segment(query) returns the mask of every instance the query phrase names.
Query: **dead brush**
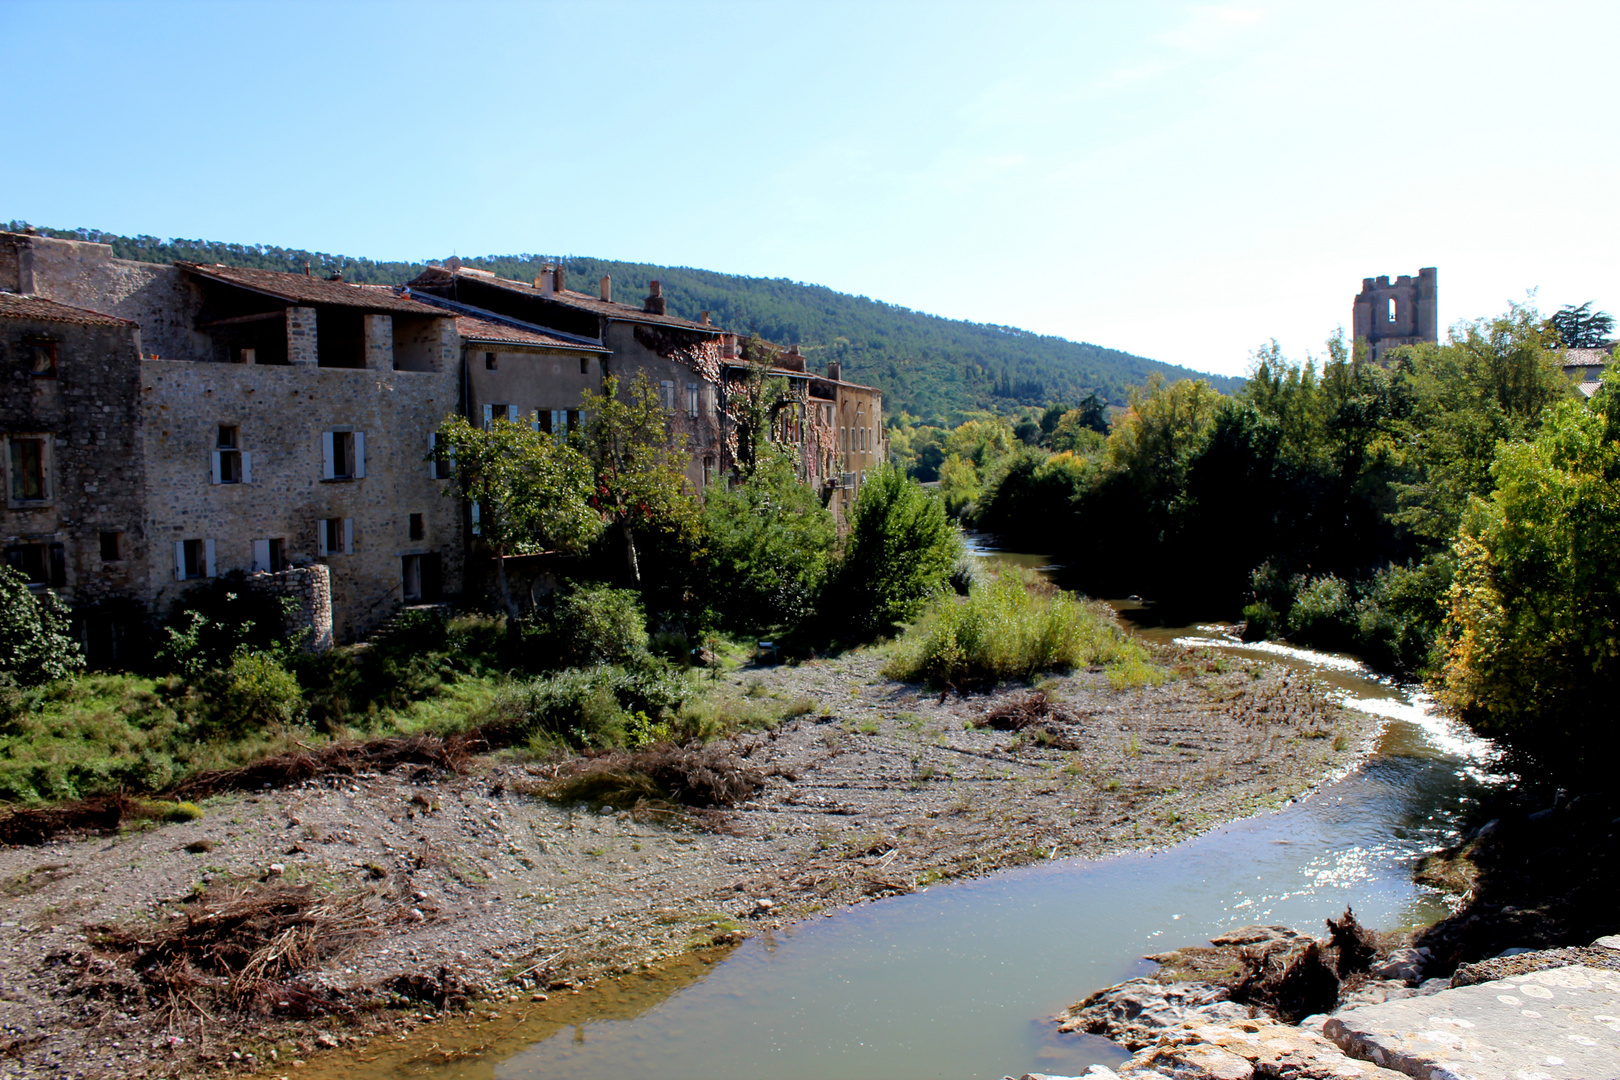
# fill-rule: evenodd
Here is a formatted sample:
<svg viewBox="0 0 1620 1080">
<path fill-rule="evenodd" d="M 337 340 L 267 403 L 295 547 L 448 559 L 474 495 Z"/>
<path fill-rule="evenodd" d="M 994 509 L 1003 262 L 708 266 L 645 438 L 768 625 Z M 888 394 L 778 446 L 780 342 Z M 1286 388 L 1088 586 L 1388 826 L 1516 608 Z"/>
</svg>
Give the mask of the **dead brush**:
<svg viewBox="0 0 1620 1080">
<path fill-rule="evenodd" d="M 683 747 L 665 743 L 635 751 L 611 751 L 562 766 L 558 779 L 543 792 L 553 800 L 599 802 L 621 809 L 686 807 L 704 809 L 735 806 L 763 788 L 766 774 L 746 764 L 730 745 L 717 743 L 701 747 Z"/>
<path fill-rule="evenodd" d="M 991 709 L 973 723 L 975 727 L 1014 732 L 1029 731 L 1032 742 L 1039 746 L 1063 750 L 1079 749 L 1080 745 L 1064 727 L 1078 725 L 1080 719 L 1060 705 L 1054 704 L 1043 691 L 1038 691 L 1021 699 L 1001 704 Z"/>
<path fill-rule="evenodd" d="M 377 895 L 369 891 L 321 894 L 312 887 L 280 884 L 216 888 L 189 902 L 183 921 L 158 927 L 101 926 L 88 928 L 92 943 L 102 950 L 114 954 L 142 983 L 148 997 L 167 1004 L 173 1013 L 189 1008 L 208 1016 L 202 997 L 242 1014 L 314 1015 L 347 1009 L 341 992 L 312 983 L 308 977 L 321 966 L 380 932 L 387 916 Z"/>
<path fill-rule="evenodd" d="M 228 791 L 258 790 L 267 787 L 286 787 L 323 776 L 385 772 L 401 765 L 419 765 L 423 773 L 464 771 L 469 755 L 487 748 L 487 742 L 477 732 L 443 739 L 427 735 L 389 737 L 364 742 L 350 741 L 273 756 L 236 768 L 201 773 L 170 789 L 169 795 L 193 799 Z"/>
</svg>

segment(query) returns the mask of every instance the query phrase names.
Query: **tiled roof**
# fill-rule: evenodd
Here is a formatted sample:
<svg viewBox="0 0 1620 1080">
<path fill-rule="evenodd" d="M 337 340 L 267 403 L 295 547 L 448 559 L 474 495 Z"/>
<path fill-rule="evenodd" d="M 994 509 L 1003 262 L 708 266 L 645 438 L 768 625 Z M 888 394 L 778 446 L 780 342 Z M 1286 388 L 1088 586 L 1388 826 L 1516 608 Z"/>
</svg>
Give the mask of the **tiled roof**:
<svg viewBox="0 0 1620 1080">
<path fill-rule="evenodd" d="M 716 334 L 722 333 L 721 328 L 670 315 L 658 315 L 644 311 L 641 306 L 602 300 L 598 297 L 570 290 L 546 294 L 532 284 L 498 277 L 487 273 L 467 274 L 470 279 L 509 290 L 527 296 L 553 302 L 617 320 L 675 327 Z M 431 268 L 411 283 L 424 285 L 450 281 L 454 275 L 452 271 L 436 268 Z"/>
<path fill-rule="evenodd" d="M 177 266 L 192 274 L 299 304 L 324 304 L 369 310 L 440 316 L 446 313 L 414 300 L 396 294 L 392 288 L 360 285 L 301 274 L 207 264 L 179 262 Z"/>
<path fill-rule="evenodd" d="M 92 326 L 136 326 L 133 321 L 89 310 L 63 304 L 39 297 L 0 292 L 0 318 L 26 319 Z"/>
<path fill-rule="evenodd" d="M 593 352 L 606 354 L 611 351 L 599 345 L 585 343 L 580 339 L 535 329 L 521 328 L 502 321 L 465 314 L 456 314 L 456 328 L 463 339 L 480 343 L 511 344 Z"/>
</svg>

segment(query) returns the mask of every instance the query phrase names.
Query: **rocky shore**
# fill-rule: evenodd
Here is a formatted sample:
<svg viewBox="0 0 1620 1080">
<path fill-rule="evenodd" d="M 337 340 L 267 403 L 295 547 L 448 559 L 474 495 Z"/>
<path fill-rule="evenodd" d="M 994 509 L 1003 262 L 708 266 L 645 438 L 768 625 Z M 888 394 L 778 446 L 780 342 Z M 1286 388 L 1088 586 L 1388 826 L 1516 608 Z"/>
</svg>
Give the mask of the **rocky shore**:
<svg viewBox="0 0 1620 1080">
<path fill-rule="evenodd" d="M 796 720 L 735 741 L 735 760 L 764 780 L 756 795 L 732 809 L 691 812 L 650 803 L 630 809 L 606 787 L 577 782 L 580 764 L 491 755 L 458 775 L 409 766 L 211 798 L 194 820 L 0 850 L 0 1077 L 181 1076 L 297 1066 L 458 1014 L 516 1019 L 557 1007 L 586 983 L 704 957 L 762 929 L 941 880 L 1057 857 L 1159 847 L 1302 794 L 1364 755 L 1378 729 L 1373 717 L 1341 710 L 1298 673 L 1166 649 L 1164 685 L 1113 689 L 1102 671 L 1080 671 L 1042 686 L 1053 707 L 1043 722 L 1010 731 L 982 725 L 995 709 L 1030 712 L 1028 686 L 962 700 L 882 678 L 880 653 L 735 673 L 748 694 L 804 703 Z"/>
</svg>

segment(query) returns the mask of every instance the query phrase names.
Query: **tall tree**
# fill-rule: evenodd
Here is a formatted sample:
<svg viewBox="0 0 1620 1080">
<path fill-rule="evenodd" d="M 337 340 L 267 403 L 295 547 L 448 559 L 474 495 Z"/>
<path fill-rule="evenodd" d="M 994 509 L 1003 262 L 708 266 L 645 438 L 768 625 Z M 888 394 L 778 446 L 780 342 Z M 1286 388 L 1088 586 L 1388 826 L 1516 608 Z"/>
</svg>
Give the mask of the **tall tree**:
<svg viewBox="0 0 1620 1080">
<path fill-rule="evenodd" d="M 1614 318 L 1603 311 L 1592 312 L 1593 300 L 1579 305 L 1566 305 L 1547 320 L 1562 345 L 1567 348 L 1597 348 L 1605 346 L 1607 335 L 1613 330 Z"/>
<path fill-rule="evenodd" d="M 554 551 L 579 552 L 603 530 L 602 518 L 590 502 L 592 476 L 589 462 L 577 448 L 528 426 L 496 418 L 488 430 L 472 426 L 463 416 L 447 417 L 438 430 L 438 446 L 452 459 L 453 490 L 475 507 L 475 533 L 496 558 L 496 586 L 503 608 L 513 617 L 519 610 L 510 592 L 505 563 L 512 556 Z"/>
<path fill-rule="evenodd" d="M 585 391 L 583 407 L 586 412 L 585 446 L 595 473 L 593 504 L 622 538 L 628 574 L 638 588 L 643 582 L 636 542 L 636 533 L 654 531 L 690 539 L 698 535 L 700 507 L 683 474 L 687 463 L 684 437 L 671 433 L 668 415 L 658 400 L 657 391 L 645 373 L 637 373 L 627 396 L 621 396 L 618 377 L 605 378 L 601 393 Z"/>
</svg>

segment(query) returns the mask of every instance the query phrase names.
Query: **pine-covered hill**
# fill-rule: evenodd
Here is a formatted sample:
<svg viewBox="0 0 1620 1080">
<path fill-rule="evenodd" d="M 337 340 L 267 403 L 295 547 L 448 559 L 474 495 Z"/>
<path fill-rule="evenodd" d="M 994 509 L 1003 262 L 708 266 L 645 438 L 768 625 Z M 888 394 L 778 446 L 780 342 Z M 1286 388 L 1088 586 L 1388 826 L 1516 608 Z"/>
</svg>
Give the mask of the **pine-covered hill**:
<svg viewBox="0 0 1620 1080">
<path fill-rule="evenodd" d="M 882 387 L 891 416 L 903 410 L 922 418 L 947 419 L 978 408 L 1005 413 L 1020 406 L 1078 402 L 1091 392 L 1122 405 L 1130 388 L 1158 373 L 1169 379 L 1204 378 L 1223 393 L 1235 390 L 1242 380 L 1203 374 L 1122 351 L 1006 327 L 948 319 L 815 285 L 689 268 L 567 257 L 564 262 L 569 288 L 595 293 L 601 274 L 612 275 L 615 300 L 632 303 L 645 296 L 650 280 L 660 280 L 671 313 L 694 319 L 706 309 L 717 324 L 744 335 L 755 334 L 775 343 L 798 343 L 813 364 L 841 361 L 844 378 Z M 306 266 L 322 276 L 341 271 L 346 280 L 364 283 L 403 283 L 424 270 L 426 262 L 387 262 L 263 245 L 249 245 L 39 228 L 46 235 L 108 243 L 118 258 L 154 262 L 191 261 L 298 272 Z M 533 255 L 466 257 L 462 263 L 516 280 L 531 281 L 551 258 Z M 19 231 L 27 225 L 13 221 L 9 228 Z"/>
</svg>

